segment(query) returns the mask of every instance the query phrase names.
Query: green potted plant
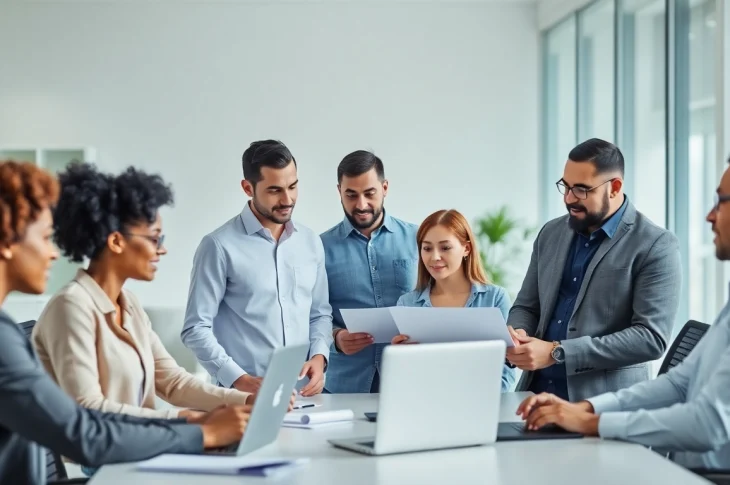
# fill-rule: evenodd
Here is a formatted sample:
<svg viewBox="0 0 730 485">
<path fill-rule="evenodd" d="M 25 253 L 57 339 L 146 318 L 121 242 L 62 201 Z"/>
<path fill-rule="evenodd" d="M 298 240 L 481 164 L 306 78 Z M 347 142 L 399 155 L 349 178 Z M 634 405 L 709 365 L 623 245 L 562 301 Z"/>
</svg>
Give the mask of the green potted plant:
<svg viewBox="0 0 730 485">
<path fill-rule="evenodd" d="M 509 210 L 505 205 L 498 209 L 487 213 L 475 221 L 475 230 L 478 241 L 483 266 L 490 280 L 493 284 L 508 288 L 511 281 L 511 274 L 510 267 L 524 252 L 533 238 L 536 229 L 525 224 L 520 220 L 510 215 Z"/>
</svg>

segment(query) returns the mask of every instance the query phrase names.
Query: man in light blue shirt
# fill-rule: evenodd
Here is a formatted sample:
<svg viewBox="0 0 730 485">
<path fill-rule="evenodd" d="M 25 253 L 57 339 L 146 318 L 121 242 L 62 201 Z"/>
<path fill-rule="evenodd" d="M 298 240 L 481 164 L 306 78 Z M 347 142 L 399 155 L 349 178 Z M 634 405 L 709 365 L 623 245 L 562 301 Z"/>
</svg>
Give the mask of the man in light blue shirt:
<svg viewBox="0 0 730 485">
<path fill-rule="evenodd" d="M 719 469 L 730 469 L 730 303 L 722 311 L 711 328 L 683 362 L 654 380 L 642 382 L 614 393 L 607 393 L 576 403 L 569 403 L 551 394 L 539 394 L 524 401 L 518 410 L 530 427 L 538 428 L 553 423 L 572 431 L 594 436 L 630 441 L 671 453 L 674 461 L 688 468 Z M 730 168 L 724 174 L 717 192 L 715 204 L 707 217 L 715 234 L 716 257 L 724 262 L 730 259 Z"/>
<path fill-rule="evenodd" d="M 338 167 L 338 189 L 345 215 L 344 220 L 321 235 L 324 247 L 330 302 L 333 308 L 334 340 L 326 382 L 326 391 L 332 393 L 358 393 L 379 392 L 379 378 L 382 350 L 386 344 L 374 344 L 371 337 L 363 333 L 348 333 L 341 316 L 340 309 L 385 307 L 394 306 L 401 295 L 413 289 L 416 281 L 418 253 L 416 241 L 417 226 L 400 220 L 386 213 L 383 207 L 388 188 L 382 161 L 372 153 L 365 151 L 355 151 L 344 158 Z"/>
<path fill-rule="evenodd" d="M 243 190 L 251 199 L 240 214 L 203 238 L 195 254 L 184 326 L 181 336 L 185 345 L 194 352 L 199 362 L 220 385 L 254 393 L 258 390 L 273 350 L 281 346 L 310 343 L 309 360 L 304 364 L 301 374 L 310 380 L 300 391 L 304 397 L 322 392 L 331 341 L 332 321 L 322 243 L 318 236 L 308 228 L 290 219 L 297 197 L 298 183 L 296 161 L 283 143 L 272 140 L 254 142 L 243 154 Z"/>
</svg>

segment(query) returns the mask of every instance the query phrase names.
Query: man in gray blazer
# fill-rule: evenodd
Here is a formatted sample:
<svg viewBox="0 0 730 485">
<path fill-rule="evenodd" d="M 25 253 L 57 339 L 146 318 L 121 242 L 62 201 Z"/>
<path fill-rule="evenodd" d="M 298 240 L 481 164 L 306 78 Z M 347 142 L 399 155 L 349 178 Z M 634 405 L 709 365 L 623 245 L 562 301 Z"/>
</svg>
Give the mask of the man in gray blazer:
<svg viewBox="0 0 730 485">
<path fill-rule="evenodd" d="M 660 358 L 665 351 L 675 320 L 681 284 L 681 264 L 676 236 L 654 224 L 637 210 L 623 193 L 624 158 L 617 146 L 602 140 L 592 139 L 577 146 L 570 152 L 563 176 L 557 183 L 569 214 L 546 223 L 537 236 L 528 270 L 507 322 L 518 344 L 507 352 L 508 362 L 525 371 L 516 390 L 552 393 L 566 400 L 577 401 L 599 394 L 618 390 L 650 378 L 649 361 Z"/>
</svg>

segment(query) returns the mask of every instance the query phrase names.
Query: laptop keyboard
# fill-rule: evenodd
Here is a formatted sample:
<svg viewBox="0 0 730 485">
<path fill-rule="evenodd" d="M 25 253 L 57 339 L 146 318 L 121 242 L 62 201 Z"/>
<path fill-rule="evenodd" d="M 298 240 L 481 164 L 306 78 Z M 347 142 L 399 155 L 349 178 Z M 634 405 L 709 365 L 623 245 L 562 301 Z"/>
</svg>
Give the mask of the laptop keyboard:
<svg viewBox="0 0 730 485">
<path fill-rule="evenodd" d="M 206 454 L 212 454 L 231 455 L 235 455 L 238 449 L 240 442 L 237 442 L 230 445 L 223 447 L 209 449 L 204 452 Z"/>
</svg>

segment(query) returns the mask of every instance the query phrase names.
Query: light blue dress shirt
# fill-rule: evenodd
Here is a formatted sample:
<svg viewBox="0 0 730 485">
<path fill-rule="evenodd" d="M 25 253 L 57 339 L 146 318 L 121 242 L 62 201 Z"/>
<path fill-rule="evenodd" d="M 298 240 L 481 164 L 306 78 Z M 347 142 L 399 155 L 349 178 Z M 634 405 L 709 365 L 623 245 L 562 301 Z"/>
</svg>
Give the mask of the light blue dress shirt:
<svg viewBox="0 0 730 485">
<path fill-rule="evenodd" d="M 390 216 L 386 213 L 380 227 L 372 233 L 370 240 L 353 227 L 347 218 L 321 235 L 324 247 L 326 267 L 329 284 L 329 299 L 333 309 L 333 323 L 335 327 L 345 328 L 339 309 L 385 307 L 394 306 L 400 296 L 415 287 L 417 274 L 418 252 L 416 237 L 417 226 Z M 353 355 L 341 354 L 332 346 L 325 387 L 330 393 L 366 393 L 370 391 L 376 373 L 380 367 L 382 350 L 386 344 L 374 344 Z"/>
<path fill-rule="evenodd" d="M 464 307 L 498 307 L 499 308 L 506 322 L 511 305 L 510 297 L 504 288 L 494 285 L 486 285 L 479 283 L 473 283 L 471 294 Z M 422 290 L 415 290 L 403 295 L 397 302 L 397 306 L 416 307 L 432 307 L 430 296 L 430 286 Z M 515 380 L 514 370 L 505 364 L 502 373 L 502 384 L 501 388 L 502 392 L 509 392 L 513 387 Z"/>
<path fill-rule="evenodd" d="M 599 417 L 599 435 L 603 438 L 613 438 L 651 446 L 660 451 L 671 452 L 674 461 L 688 468 L 730 468 L 730 305 L 726 305 L 712 326 L 684 361 L 656 379 L 642 382 L 614 393 L 608 393 L 589 399 Z"/>
<path fill-rule="evenodd" d="M 210 234 L 204 237 L 195 253 L 184 326 L 181 336 L 184 343 L 196 356 L 201 365 L 223 386 L 229 387 L 244 373 L 260 376 L 264 375 L 273 350 L 284 345 L 310 344 L 309 358 L 321 353 L 328 361 L 332 334 L 331 308 L 328 302 L 328 286 L 321 240 L 312 230 L 291 221 L 287 223 L 278 243 L 268 229 L 264 229 L 247 204 L 241 213 Z"/>
</svg>

